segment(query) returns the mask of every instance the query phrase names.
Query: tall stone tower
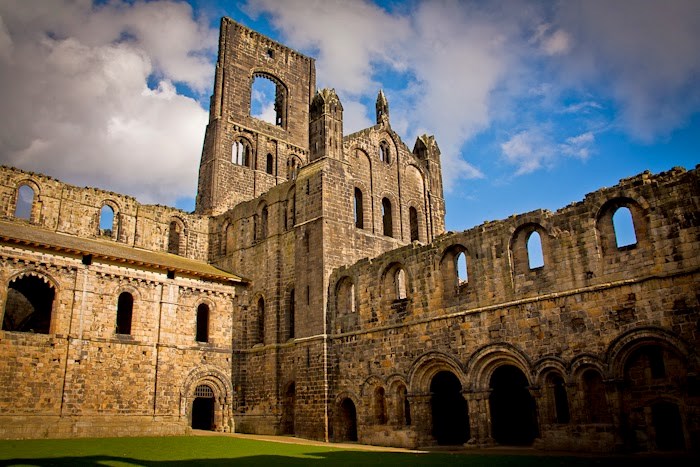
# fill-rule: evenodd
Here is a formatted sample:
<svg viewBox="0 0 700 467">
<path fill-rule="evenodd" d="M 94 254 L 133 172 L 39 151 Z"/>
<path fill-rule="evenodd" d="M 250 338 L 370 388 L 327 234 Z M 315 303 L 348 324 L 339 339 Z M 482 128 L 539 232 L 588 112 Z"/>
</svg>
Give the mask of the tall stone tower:
<svg viewBox="0 0 700 467">
<path fill-rule="evenodd" d="M 214 90 L 210 103 L 210 112 L 200 164 L 196 212 L 202 214 L 220 214 L 242 201 L 253 199 L 279 183 L 293 177 L 299 167 L 308 162 L 309 122 L 309 108 L 315 92 L 315 64 L 314 60 L 257 33 L 227 18 L 222 18 Z M 268 80 L 275 87 L 274 122 L 270 123 L 251 115 L 253 87 L 257 80 Z"/>
</svg>

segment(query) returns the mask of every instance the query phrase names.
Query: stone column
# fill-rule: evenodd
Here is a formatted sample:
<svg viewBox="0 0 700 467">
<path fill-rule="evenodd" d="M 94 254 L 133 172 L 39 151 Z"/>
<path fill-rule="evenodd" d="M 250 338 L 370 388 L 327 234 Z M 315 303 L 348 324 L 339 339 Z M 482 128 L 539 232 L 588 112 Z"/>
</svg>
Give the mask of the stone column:
<svg viewBox="0 0 700 467">
<path fill-rule="evenodd" d="M 491 390 L 486 390 L 482 391 L 465 391 L 462 393 L 467 402 L 468 408 L 470 428 L 470 439 L 467 443 L 467 446 L 480 447 L 490 446 L 495 444 L 491 434 L 491 420 L 489 398 Z"/>
<path fill-rule="evenodd" d="M 535 403 L 535 411 L 534 418 L 536 419 L 532 421 L 536 424 L 535 429 L 537 433 L 537 438 L 542 436 L 541 430 L 542 424 L 541 420 L 542 420 L 541 414 L 546 413 L 547 408 L 546 405 L 546 398 L 542 398 L 542 392 L 541 387 L 537 386 L 528 386 L 527 388 L 529 392 Z"/>
<path fill-rule="evenodd" d="M 431 400 L 432 394 L 429 393 L 425 394 L 408 394 L 407 397 L 410 403 L 411 415 L 411 422 L 413 430 L 416 434 L 418 445 L 431 445 L 435 444 L 435 440 L 432 434 L 432 413 Z"/>
<path fill-rule="evenodd" d="M 625 443 L 625 436 L 624 429 L 626 422 L 623 412 L 623 405 L 622 401 L 624 380 L 611 379 L 604 381 L 608 409 L 611 416 L 614 433 L 615 450 L 619 452 L 624 449 Z"/>
</svg>

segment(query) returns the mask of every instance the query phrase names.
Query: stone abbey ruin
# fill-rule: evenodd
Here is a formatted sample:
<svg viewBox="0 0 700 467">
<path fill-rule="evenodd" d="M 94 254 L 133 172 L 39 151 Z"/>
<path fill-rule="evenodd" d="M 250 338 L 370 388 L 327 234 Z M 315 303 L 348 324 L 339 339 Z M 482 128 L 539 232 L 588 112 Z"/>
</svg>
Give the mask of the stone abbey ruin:
<svg viewBox="0 0 700 467">
<path fill-rule="evenodd" d="M 391 128 L 388 101 L 380 91 L 376 105 L 376 125 L 348 136 L 343 133 L 343 106 L 333 89 L 316 90 L 315 61 L 224 17 L 194 212 L 138 203 L 134 198 L 98 189 L 74 187 L 46 176 L 7 167 L 0 168 L 0 355 L 0 438 L 187 434 L 192 428 L 228 432 L 293 435 L 312 439 L 410 447 L 437 445 L 532 445 L 539 448 L 608 452 L 700 449 L 700 363 L 697 350 L 700 333 L 700 188 L 698 168 L 634 176 L 554 212 L 540 210 L 484 224 L 462 232 L 445 232 L 440 152 L 434 136 L 419 136 L 411 150 Z M 252 84 L 257 79 L 271 80 L 276 90 L 274 124 L 250 115 Z M 613 218 L 619 215 L 633 224 L 635 239 L 623 245 L 617 239 Z M 528 251 L 534 241 L 541 246 L 544 264 L 532 265 Z"/>
</svg>

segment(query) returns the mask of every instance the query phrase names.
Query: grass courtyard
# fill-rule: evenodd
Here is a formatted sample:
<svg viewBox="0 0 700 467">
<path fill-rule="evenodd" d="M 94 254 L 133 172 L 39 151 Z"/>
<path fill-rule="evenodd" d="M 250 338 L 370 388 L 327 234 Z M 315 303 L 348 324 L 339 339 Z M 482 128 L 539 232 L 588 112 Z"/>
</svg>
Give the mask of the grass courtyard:
<svg viewBox="0 0 700 467">
<path fill-rule="evenodd" d="M 223 436 L 191 436 L 187 437 L 157 437 L 48 440 L 0 440 L 0 465 L 55 466 L 172 466 L 273 465 L 307 466 L 322 465 L 351 465 L 356 466 L 389 465 L 413 466 L 424 465 L 513 466 L 561 467 L 566 466 L 609 466 L 632 465 L 636 467 L 659 465 L 669 463 L 675 467 L 681 465 L 694 465 L 696 460 L 682 456 L 661 457 L 653 456 L 611 457 L 606 458 L 571 456 L 557 456 L 536 453 L 470 452 L 463 453 L 435 452 L 426 453 L 371 451 L 345 447 L 338 448 L 333 445 L 293 444 Z"/>
</svg>

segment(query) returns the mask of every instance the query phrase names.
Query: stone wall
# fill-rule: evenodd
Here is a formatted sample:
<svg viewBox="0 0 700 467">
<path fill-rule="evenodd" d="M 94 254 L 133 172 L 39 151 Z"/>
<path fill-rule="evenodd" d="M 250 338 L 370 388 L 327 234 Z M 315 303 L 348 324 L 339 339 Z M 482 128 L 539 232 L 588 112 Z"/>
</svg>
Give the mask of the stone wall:
<svg viewBox="0 0 700 467">
<path fill-rule="evenodd" d="M 684 445 L 698 447 L 700 401 L 696 386 L 699 305 L 697 296 L 700 221 L 698 171 L 674 170 L 654 176 L 647 173 L 621 181 L 619 185 L 589 194 L 586 199 L 555 212 L 537 211 L 482 225 L 462 233 L 448 233 L 427 246 L 410 245 L 332 273 L 329 306 L 333 371 L 331 399 L 338 394 L 337 404 L 350 397 L 357 406 L 359 441 L 382 444 L 373 415 L 373 389 L 383 388 L 388 406 L 392 404 L 391 380 L 398 378 L 407 388 L 412 411 L 424 415 L 403 428 L 415 432 L 417 444 L 437 443 L 431 421 L 431 382 L 442 370 L 456 375 L 468 404 L 472 444 L 493 443 L 489 401 L 495 371 L 502 366 L 515 366 L 527 379 L 527 387 L 536 405 L 538 447 L 610 451 L 618 446 L 633 449 L 654 449 L 652 412 L 660 400 L 675 404 L 683 412 Z M 605 383 L 605 410 L 610 414 L 597 429 L 590 423 L 583 375 L 588 369 L 597 372 Z M 617 249 L 611 218 L 615 207 L 628 206 L 633 216 L 637 243 Z M 528 267 L 527 232 L 541 232 L 544 267 Z M 552 377 L 561 377 L 568 400 L 568 416 L 562 417 L 563 406 L 556 407 Z M 645 352 L 657 352 L 662 370 L 651 380 L 637 383 L 640 374 L 651 371 Z M 458 281 L 454 252 L 466 252 L 469 280 Z M 397 269 L 405 270 L 407 297 L 398 298 L 395 279 Z M 627 417 L 632 406 L 640 413 L 633 422 Z M 635 422 L 644 436 L 630 431 Z M 350 298 L 337 290 L 354 292 Z"/>
<path fill-rule="evenodd" d="M 231 346 L 239 325 L 238 310 L 233 307 L 235 287 L 185 277 L 168 279 L 166 273 L 132 268 L 97 260 L 88 265 L 78 255 L 2 245 L 0 249 L 0 303 L 5 304 L 10 289 L 27 277 L 41 280 L 54 294 L 50 307 L 50 325 L 47 333 L 0 330 L 0 355 L 5 364 L 0 367 L 0 386 L 4 390 L 0 405 L 0 438 L 184 434 L 191 427 L 192 402 L 197 384 L 212 387 L 217 401 L 212 429 L 223 431 L 233 431 L 231 372 L 232 367 Z M 119 297 L 125 291 L 133 296 L 131 327 L 128 333 L 116 333 L 115 326 Z M 195 342 L 197 307 L 204 302 L 209 308 L 208 342 Z M 40 292 L 37 288 L 26 293 L 30 300 Z"/>
</svg>

